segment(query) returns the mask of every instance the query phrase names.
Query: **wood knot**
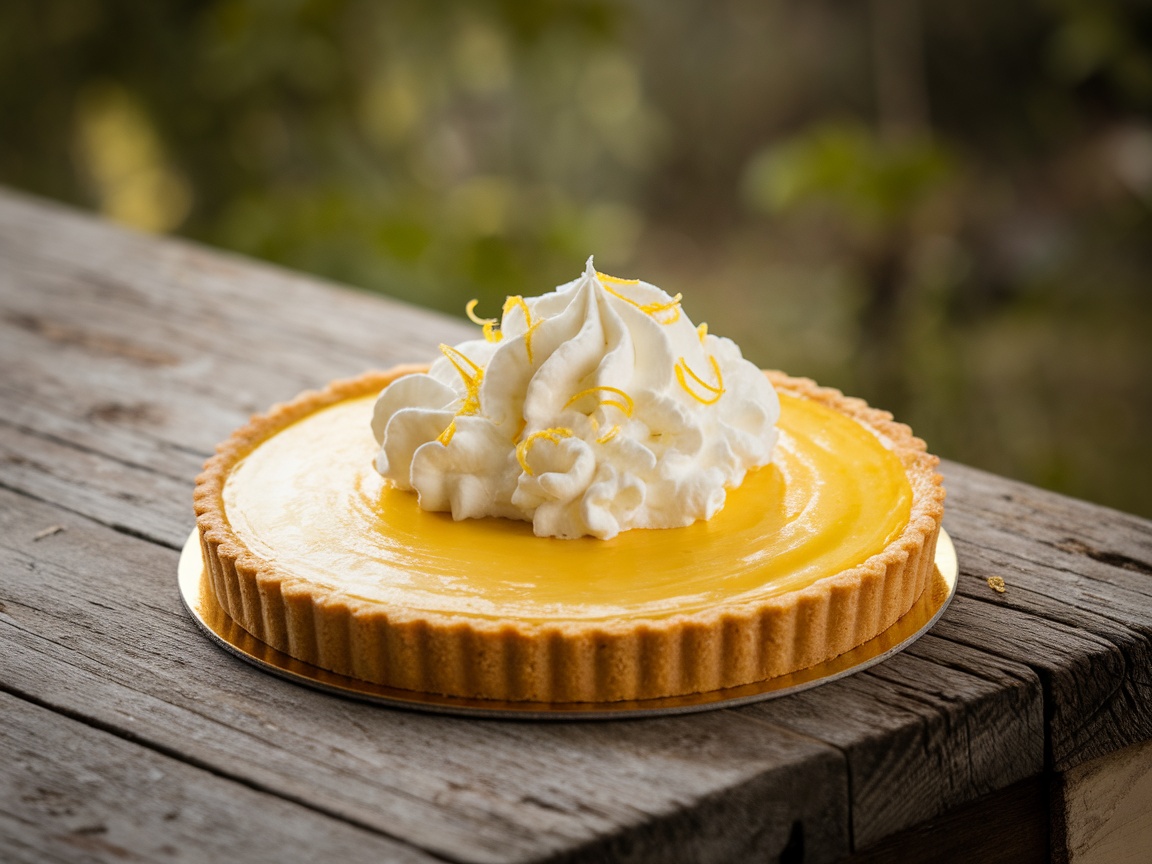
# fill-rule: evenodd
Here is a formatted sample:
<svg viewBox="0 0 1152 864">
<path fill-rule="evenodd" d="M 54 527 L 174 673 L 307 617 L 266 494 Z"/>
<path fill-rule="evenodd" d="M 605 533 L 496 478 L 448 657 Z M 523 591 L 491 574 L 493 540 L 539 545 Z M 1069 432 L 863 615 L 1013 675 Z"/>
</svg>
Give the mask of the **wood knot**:
<svg viewBox="0 0 1152 864">
<path fill-rule="evenodd" d="M 140 425 L 161 425 L 164 420 L 164 412 L 155 406 L 145 403 L 126 404 L 115 402 L 102 402 L 93 406 L 86 412 L 85 416 L 88 420 L 113 424 Z"/>
<path fill-rule="evenodd" d="M 1067 538 L 1054 544 L 1055 548 L 1068 553 L 1084 555 L 1095 561 L 1146 575 L 1152 576 L 1152 564 L 1121 553 L 1097 549 L 1082 541 L 1075 538 Z"/>
<path fill-rule="evenodd" d="M 38 316 L 18 313 L 5 313 L 3 319 L 6 323 L 58 345 L 75 348 L 88 353 L 114 356 L 147 367 L 179 365 L 180 357 L 165 351 L 139 345 L 111 334 L 92 332 L 56 322 Z"/>
</svg>

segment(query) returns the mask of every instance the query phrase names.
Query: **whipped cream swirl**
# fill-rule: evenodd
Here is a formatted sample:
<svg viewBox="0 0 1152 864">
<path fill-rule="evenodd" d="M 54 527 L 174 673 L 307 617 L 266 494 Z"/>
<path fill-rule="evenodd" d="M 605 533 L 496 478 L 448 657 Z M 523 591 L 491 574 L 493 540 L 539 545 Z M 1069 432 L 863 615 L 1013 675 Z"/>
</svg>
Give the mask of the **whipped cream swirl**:
<svg viewBox="0 0 1152 864">
<path fill-rule="evenodd" d="M 628 529 L 681 527 L 711 517 L 723 507 L 727 489 L 739 486 L 748 471 L 768 463 L 777 437 L 778 398 L 762 372 L 744 359 L 735 343 L 695 327 L 682 312 L 679 299 L 648 283 L 597 274 L 590 257 L 583 276 L 538 298 L 509 297 L 500 322 L 476 320 L 484 326 L 483 338 L 443 349 L 427 373 L 400 377 L 383 391 L 376 402 L 372 427 L 379 443 L 376 469 L 399 488 L 416 491 L 422 509 L 451 512 L 455 520 L 491 516 L 531 521 L 537 536 L 572 538 L 589 535 L 607 540 Z"/>
</svg>

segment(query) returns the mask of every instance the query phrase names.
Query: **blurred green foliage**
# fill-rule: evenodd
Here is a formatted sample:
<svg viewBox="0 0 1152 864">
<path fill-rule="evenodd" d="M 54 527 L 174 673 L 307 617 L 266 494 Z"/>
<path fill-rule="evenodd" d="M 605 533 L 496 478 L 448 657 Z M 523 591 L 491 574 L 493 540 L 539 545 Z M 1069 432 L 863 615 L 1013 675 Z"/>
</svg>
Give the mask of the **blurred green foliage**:
<svg viewBox="0 0 1152 864">
<path fill-rule="evenodd" d="M 509 293 L 538 293 L 575 276 L 591 252 L 601 269 L 648 279 L 685 296 L 687 313 L 738 341 L 752 360 L 841 387 L 897 412 L 945 456 L 1152 516 L 1152 465 L 1145 448 L 1152 404 L 1152 8 L 1135 0 L 973 0 L 965 4 L 909 0 L 730 0 L 709 4 L 568 0 L 417 3 L 406 0 L 170 0 L 12 0 L 0 6 L 0 181 L 87 207 L 144 230 L 173 232 L 458 314 L 473 296 L 487 314 Z"/>
<path fill-rule="evenodd" d="M 813 200 L 824 200 L 863 230 L 874 226 L 882 231 L 893 230 L 919 203 L 949 177 L 953 166 L 940 145 L 929 137 L 886 146 L 867 125 L 815 125 L 780 144 L 769 146 L 753 160 L 746 171 L 745 186 L 750 203 L 768 213 L 784 215 Z"/>
</svg>

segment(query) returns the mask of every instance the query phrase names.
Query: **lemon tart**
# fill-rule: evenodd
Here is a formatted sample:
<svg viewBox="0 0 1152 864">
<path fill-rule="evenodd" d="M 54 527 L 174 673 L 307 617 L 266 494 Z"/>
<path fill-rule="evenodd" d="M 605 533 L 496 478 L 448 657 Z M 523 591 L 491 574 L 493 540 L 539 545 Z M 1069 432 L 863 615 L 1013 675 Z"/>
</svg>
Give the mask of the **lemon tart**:
<svg viewBox="0 0 1152 864">
<path fill-rule="evenodd" d="M 752 471 L 712 518 L 678 528 L 627 530 L 609 539 L 538 537 L 529 523 L 493 517 L 454 521 L 450 514 L 421 509 L 415 495 L 392 485 L 372 467 L 378 447 L 370 426 L 380 390 L 424 367 L 400 367 L 311 391 L 256 418 L 223 442 L 196 482 L 195 507 L 205 569 L 217 599 L 230 616 L 257 638 L 299 660 L 362 680 L 416 691 L 504 701 L 603 702 L 656 698 L 744 685 L 811 666 L 868 641 L 903 616 L 930 583 L 945 494 L 926 446 L 891 415 L 805 379 L 765 372 L 779 396 L 778 442 L 771 463 Z"/>
</svg>

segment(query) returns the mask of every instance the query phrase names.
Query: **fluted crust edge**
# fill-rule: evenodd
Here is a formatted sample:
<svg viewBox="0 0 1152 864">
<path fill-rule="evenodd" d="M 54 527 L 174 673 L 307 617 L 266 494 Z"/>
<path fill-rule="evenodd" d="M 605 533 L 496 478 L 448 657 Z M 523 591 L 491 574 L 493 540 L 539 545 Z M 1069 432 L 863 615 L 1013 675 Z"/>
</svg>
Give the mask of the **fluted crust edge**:
<svg viewBox="0 0 1152 864">
<path fill-rule="evenodd" d="M 591 624 L 579 622 L 528 626 L 512 622 L 481 622 L 443 614 L 421 613 L 343 597 L 283 572 L 250 551 L 233 532 L 224 514 L 222 492 L 231 469 L 260 443 L 305 416 L 337 402 L 378 392 L 401 375 L 424 370 L 422 366 L 399 366 L 309 391 L 256 417 L 222 443 L 197 479 L 194 501 L 204 563 L 215 594 L 225 611 L 253 636 L 301 661 L 358 679 L 402 689 L 479 699 L 546 702 L 605 702 L 658 698 L 734 687 L 793 672 L 833 658 L 875 637 L 905 615 L 931 582 L 945 496 L 936 460 L 907 426 L 858 399 L 779 372 L 766 373 L 778 391 L 818 401 L 857 420 L 884 440 L 903 463 L 913 489 L 912 513 L 907 527 L 888 547 L 859 566 L 829 576 L 800 591 L 759 603 L 724 605 L 699 613 L 660 619 Z"/>
</svg>

